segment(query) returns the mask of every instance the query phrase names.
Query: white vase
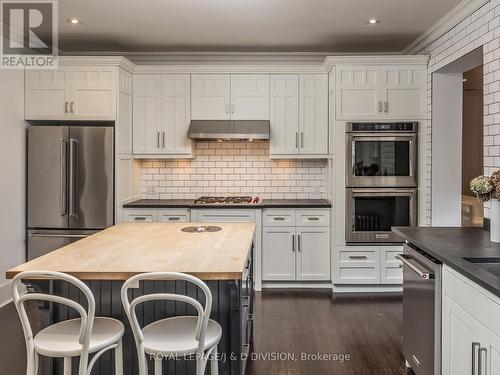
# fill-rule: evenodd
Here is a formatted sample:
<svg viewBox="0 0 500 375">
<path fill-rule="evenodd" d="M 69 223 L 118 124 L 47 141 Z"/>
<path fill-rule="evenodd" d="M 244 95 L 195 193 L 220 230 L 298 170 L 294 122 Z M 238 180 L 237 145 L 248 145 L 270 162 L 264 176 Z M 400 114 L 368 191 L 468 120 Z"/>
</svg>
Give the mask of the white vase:
<svg viewBox="0 0 500 375">
<path fill-rule="evenodd" d="M 500 242 L 500 200 L 494 199 L 491 200 L 490 217 L 490 238 L 492 242 Z"/>
</svg>

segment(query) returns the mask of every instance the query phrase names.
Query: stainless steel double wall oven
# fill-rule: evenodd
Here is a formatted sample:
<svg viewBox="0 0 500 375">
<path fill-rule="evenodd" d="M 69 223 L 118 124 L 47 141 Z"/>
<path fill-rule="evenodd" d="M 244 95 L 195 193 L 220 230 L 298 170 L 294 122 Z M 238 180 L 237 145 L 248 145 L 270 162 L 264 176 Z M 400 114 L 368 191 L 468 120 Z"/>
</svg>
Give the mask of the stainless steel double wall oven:
<svg viewBox="0 0 500 375">
<path fill-rule="evenodd" d="M 399 238 L 391 232 L 391 226 L 416 226 L 417 218 L 417 122 L 401 122 L 379 123 L 370 123 L 348 123 L 346 131 L 346 243 L 384 243 L 401 242 Z"/>
</svg>

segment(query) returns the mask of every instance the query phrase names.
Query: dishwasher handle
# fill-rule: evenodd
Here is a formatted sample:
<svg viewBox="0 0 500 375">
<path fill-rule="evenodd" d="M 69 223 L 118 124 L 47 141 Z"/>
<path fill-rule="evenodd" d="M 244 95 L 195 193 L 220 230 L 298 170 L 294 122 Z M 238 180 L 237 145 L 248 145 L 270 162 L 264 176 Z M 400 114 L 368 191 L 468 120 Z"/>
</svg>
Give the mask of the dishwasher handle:
<svg viewBox="0 0 500 375">
<path fill-rule="evenodd" d="M 420 269 L 420 268 L 410 261 L 412 258 L 406 255 L 402 254 L 397 254 L 396 258 L 402 261 L 404 265 L 406 265 L 412 270 L 419 275 L 422 279 L 426 280 L 433 279 L 435 275 L 431 273 L 426 270 L 424 271 Z"/>
</svg>

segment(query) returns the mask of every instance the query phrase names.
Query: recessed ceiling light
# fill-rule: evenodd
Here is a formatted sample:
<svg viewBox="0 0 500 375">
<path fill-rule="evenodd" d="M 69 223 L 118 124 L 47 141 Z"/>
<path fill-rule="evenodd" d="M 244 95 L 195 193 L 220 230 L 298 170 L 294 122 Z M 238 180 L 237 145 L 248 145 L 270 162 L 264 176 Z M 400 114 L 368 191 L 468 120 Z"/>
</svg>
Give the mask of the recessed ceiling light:
<svg viewBox="0 0 500 375">
<path fill-rule="evenodd" d="M 79 24 L 82 22 L 79 19 L 75 18 L 72 18 L 68 19 L 68 22 L 72 24 Z"/>
<path fill-rule="evenodd" d="M 366 21 L 368 24 L 375 24 L 380 23 L 380 20 L 376 19 L 370 19 Z"/>
</svg>

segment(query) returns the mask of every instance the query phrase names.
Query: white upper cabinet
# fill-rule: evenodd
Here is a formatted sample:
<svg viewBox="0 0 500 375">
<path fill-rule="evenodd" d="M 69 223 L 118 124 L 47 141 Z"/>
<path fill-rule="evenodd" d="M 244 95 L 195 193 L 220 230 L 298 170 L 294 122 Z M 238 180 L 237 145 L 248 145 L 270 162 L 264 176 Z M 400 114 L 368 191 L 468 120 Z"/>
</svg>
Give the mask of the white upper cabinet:
<svg viewBox="0 0 500 375">
<path fill-rule="evenodd" d="M 270 116 L 271 136 L 270 153 L 278 155 L 297 155 L 299 150 L 298 146 L 299 128 L 299 79 L 298 75 L 272 75 L 270 79 Z"/>
<path fill-rule="evenodd" d="M 271 127 L 271 157 L 283 157 L 299 155 L 304 156 L 328 156 L 328 76 L 324 74 L 305 74 L 301 75 L 271 75 L 270 101 L 271 107 L 270 113 Z"/>
<path fill-rule="evenodd" d="M 367 120 L 379 118 L 382 109 L 382 105 L 380 96 L 381 78 L 381 71 L 378 67 L 362 66 L 358 66 L 348 67 L 340 66 L 336 68 L 336 107 L 338 119 L 365 119 Z"/>
<path fill-rule="evenodd" d="M 161 124 L 162 110 L 161 106 L 162 98 L 162 75 L 139 75 L 134 77 L 133 104 L 133 154 L 157 154 L 162 151 L 161 142 Z"/>
<path fill-rule="evenodd" d="M 300 119 L 299 126 L 300 130 L 299 153 L 309 155 L 324 155 L 328 153 L 328 78 L 326 74 L 309 74 L 300 76 L 300 103 L 299 107 Z"/>
<path fill-rule="evenodd" d="M 388 66 L 384 67 L 374 66 L 336 66 L 336 117 L 340 120 L 378 120 L 382 119 L 391 120 L 408 120 L 425 118 L 426 70 L 426 66 Z"/>
<path fill-rule="evenodd" d="M 27 70 L 25 73 L 25 118 L 34 120 L 38 119 L 43 120 L 63 120 L 69 118 L 69 104 L 70 100 L 69 85 L 70 79 L 68 70 Z"/>
<path fill-rule="evenodd" d="M 139 75 L 134 77 L 134 121 L 133 154 L 138 155 L 170 155 L 179 157 L 192 155 L 191 142 L 187 137 L 187 131 L 190 121 L 190 76 L 186 74 L 172 74 L 160 75 Z"/>
<path fill-rule="evenodd" d="M 202 74 L 193 74 L 191 77 L 191 118 L 194 120 L 226 120 L 230 119 L 230 111 L 231 107 L 230 96 L 230 75 Z"/>
<path fill-rule="evenodd" d="M 193 120 L 269 120 L 269 75 L 258 75 L 254 74 L 238 75 L 196 74 L 191 75 L 191 116 Z"/>
<path fill-rule="evenodd" d="M 425 68 L 413 68 L 401 66 L 387 67 L 382 72 L 382 96 L 383 108 L 382 117 L 389 119 L 420 119 L 425 117 L 426 107 L 425 95 L 427 74 Z"/>
<path fill-rule="evenodd" d="M 269 120 L 269 75 L 263 75 L 249 74 L 247 75 L 231 75 L 231 119 L 238 120 Z"/>
<path fill-rule="evenodd" d="M 84 66 L 86 67 L 62 67 L 56 70 L 31 70 L 25 72 L 25 118 L 29 120 L 116 120 L 117 74 L 117 67 Z"/>
<path fill-rule="evenodd" d="M 75 67 L 71 68 L 71 75 L 70 108 L 71 118 L 82 120 L 114 120 L 116 117 L 116 91 L 117 87 L 116 76 L 116 68 L 112 67 L 90 67 Z"/>
<path fill-rule="evenodd" d="M 191 154 L 192 150 L 191 142 L 187 137 L 187 132 L 190 122 L 190 76 L 186 74 L 168 74 L 163 76 L 162 115 L 162 143 L 163 153 L 172 154 Z"/>
</svg>

